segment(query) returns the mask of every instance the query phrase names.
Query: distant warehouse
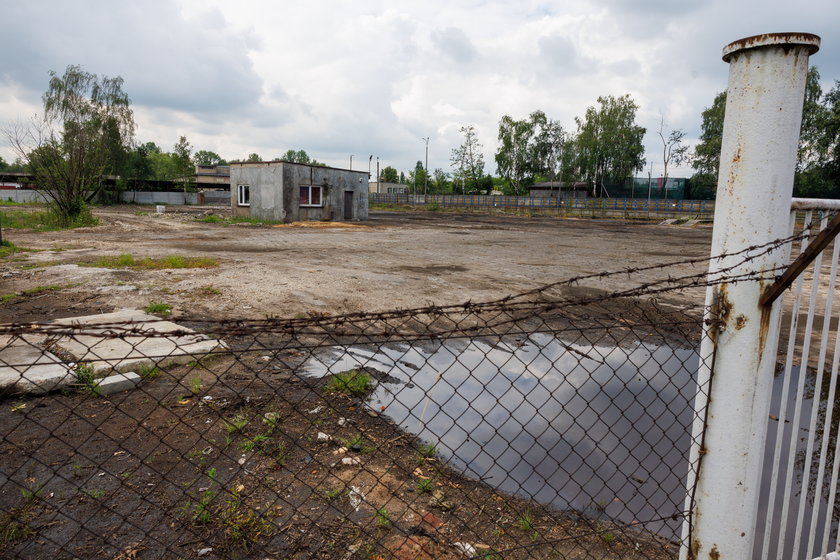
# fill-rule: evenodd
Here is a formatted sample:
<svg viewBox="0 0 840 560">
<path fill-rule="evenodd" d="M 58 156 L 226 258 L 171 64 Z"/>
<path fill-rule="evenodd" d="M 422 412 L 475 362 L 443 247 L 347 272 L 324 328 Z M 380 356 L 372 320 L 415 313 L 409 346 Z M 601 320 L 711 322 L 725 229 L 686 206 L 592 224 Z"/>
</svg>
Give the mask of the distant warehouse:
<svg viewBox="0 0 840 560">
<path fill-rule="evenodd" d="M 230 164 L 231 205 L 235 216 L 287 222 L 302 221 L 337 221 L 366 220 L 368 216 L 368 171 L 354 171 L 329 167 L 279 161 L 266 162 L 242 162 Z"/>
</svg>

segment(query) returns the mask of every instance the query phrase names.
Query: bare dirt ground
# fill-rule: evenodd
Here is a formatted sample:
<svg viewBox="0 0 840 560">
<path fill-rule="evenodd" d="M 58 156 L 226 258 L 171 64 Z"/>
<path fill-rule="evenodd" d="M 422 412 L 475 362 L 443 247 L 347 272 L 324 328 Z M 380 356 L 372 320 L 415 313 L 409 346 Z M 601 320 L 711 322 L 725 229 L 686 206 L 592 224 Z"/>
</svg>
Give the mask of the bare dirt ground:
<svg viewBox="0 0 840 560">
<path fill-rule="evenodd" d="M 32 253 L 20 253 L 0 265 L 0 295 L 50 286 L 61 289 L 0 304 L 0 322 L 75 315 L 123 307 L 144 307 L 151 301 L 170 303 L 176 316 L 263 318 L 268 316 L 287 317 L 310 312 L 331 314 L 462 303 L 502 297 L 545 284 L 585 274 L 662 264 L 708 254 L 711 228 L 704 225 L 685 227 L 605 220 L 562 220 L 554 218 L 472 214 L 371 212 L 371 220 L 348 227 L 279 227 L 196 222 L 196 218 L 211 212 L 225 216 L 229 209 L 184 208 L 157 215 L 142 207 L 124 206 L 96 210 L 102 226 L 68 231 L 37 233 L 8 230 L 5 237 L 19 246 L 40 250 Z M 75 266 L 105 256 L 127 253 L 140 257 L 159 257 L 167 255 L 208 256 L 219 260 L 219 268 L 154 271 L 117 270 Z M 673 268 L 581 284 L 599 290 L 614 290 L 676 273 L 694 274 L 706 270 L 702 265 Z M 679 295 L 673 302 L 693 306 L 702 305 L 703 291 L 698 289 Z"/>
<path fill-rule="evenodd" d="M 492 558 L 669 558 L 677 550 L 673 545 L 574 511 L 557 512 L 500 492 L 459 474 L 434 457 L 417 456 L 423 445 L 359 398 L 326 394 L 323 380 L 300 376 L 295 369 L 313 350 L 291 346 L 248 347 L 248 341 L 231 341 L 236 351 L 206 362 L 159 368 L 136 390 L 105 398 L 75 393 L 3 399 L 0 415 L 0 555 L 18 558 L 268 558 L 415 559 L 481 557 Z M 575 276 L 659 264 L 707 255 L 712 228 L 481 214 L 373 212 L 368 223 L 271 227 L 196 222 L 207 213 L 228 216 L 228 208 L 183 208 L 156 215 L 143 206 L 97 208 L 101 226 L 60 232 L 5 231 L 5 239 L 28 249 L 0 262 L 0 324 L 77 316 L 158 302 L 173 305 L 172 318 L 200 326 L 203 319 L 301 317 L 482 301 L 502 297 Z M 129 252 L 136 258 L 173 255 L 213 257 L 220 264 L 212 269 L 143 270 L 97 268 L 78 264 Z M 579 293 L 619 290 L 666 276 L 704 272 L 702 264 L 580 282 Z M 697 288 L 659 298 L 673 308 L 699 310 L 704 290 Z M 364 438 L 363 448 L 341 451 L 343 443 L 357 436 Z M 365 496 L 363 505 L 354 504 L 354 487 Z"/>
</svg>

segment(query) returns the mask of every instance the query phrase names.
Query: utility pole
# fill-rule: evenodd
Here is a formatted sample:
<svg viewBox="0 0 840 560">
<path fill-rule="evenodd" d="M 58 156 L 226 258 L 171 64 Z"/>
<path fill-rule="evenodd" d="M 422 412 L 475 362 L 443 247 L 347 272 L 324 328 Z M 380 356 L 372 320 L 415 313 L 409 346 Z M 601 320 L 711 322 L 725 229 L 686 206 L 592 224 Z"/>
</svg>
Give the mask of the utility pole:
<svg viewBox="0 0 840 560">
<path fill-rule="evenodd" d="M 353 158 L 354 156 L 352 153 L 350 156 L 350 170 L 352 171 Z"/>
<path fill-rule="evenodd" d="M 428 183 L 428 146 L 430 137 L 420 138 L 425 141 L 425 173 L 424 196 L 424 204 L 426 195 L 427 197 Z"/>
</svg>

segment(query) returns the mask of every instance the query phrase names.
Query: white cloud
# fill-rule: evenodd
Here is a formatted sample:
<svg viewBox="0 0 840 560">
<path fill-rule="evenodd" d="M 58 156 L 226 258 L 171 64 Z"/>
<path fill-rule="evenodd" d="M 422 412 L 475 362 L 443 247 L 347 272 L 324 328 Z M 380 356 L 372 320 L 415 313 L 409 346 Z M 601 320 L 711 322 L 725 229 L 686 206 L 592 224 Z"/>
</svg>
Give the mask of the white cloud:
<svg viewBox="0 0 840 560">
<path fill-rule="evenodd" d="M 632 94 L 640 106 L 638 121 L 649 130 L 645 143 L 653 159 L 658 151 L 656 131 L 662 113 L 672 128 L 684 128 L 693 139 L 699 134 L 700 113 L 726 85 L 727 66 L 719 58 L 724 43 L 761 32 L 790 30 L 823 34 L 823 51 L 814 57 L 828 87 L 840 74 L 840 47 L 833 38 L 833 23 L 840 20 L 840 4 L 826 0 L 791 5 L 780 0 L 690 3 L 661 0 L 572 0 L 562 3 L 537 0 L 526 1 L 434 0 L 416 4 L 376 0 L 282 3 L 254 0 L 231 3 L 218 0 L 154 0 L 135 4 L 89 0 L 70 3 L 54 0 L 35 3 L 3 2 L 5 40 L 0 59 L 0 121 L 9 121 L 38 109 L 49 69 L 61 71 L 69 64 L 80 64 L 93 73 L 122 76 L 136 111 L 139 139 L 170 148 L 183 133 L 195 147 L 238 158 L 254 151 L 271 158 L 290 148 L 303 149 L 322 161 L 344 166 L 355 153 L 354 165 L 374 153 L 385 164 L 408 170 L 424 153 L 423 137 L 430 136 L 430 167 L 448 167 L 450 150 L 460 142 L 459 126 L 474 125 L 485 148 L 486 169 L 492 172 L 498 121 L 504 113 L 520 118 L 539 108 L 568 128 L 600 95 Z"/>
</svg>

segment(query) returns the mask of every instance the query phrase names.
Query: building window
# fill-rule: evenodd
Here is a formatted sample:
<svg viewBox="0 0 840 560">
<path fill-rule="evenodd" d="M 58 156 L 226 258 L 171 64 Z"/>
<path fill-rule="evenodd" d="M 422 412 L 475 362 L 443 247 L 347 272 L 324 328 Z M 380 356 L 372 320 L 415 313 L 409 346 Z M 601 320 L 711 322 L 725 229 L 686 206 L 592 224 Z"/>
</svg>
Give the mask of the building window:
<svg viewBox="0 0 840 560">
<path fill-rule="evenodd" d="M 238 206 L 250 206 L 250 200 L 249 185 L 238 185 Z"/>
<path fill-rule="evenodd" d="M 319 207 L 323 206 L 322 197 L 322 186 L 306 185 L 302 185 L 300 188 L 300 207 Z"/>
</svg>

